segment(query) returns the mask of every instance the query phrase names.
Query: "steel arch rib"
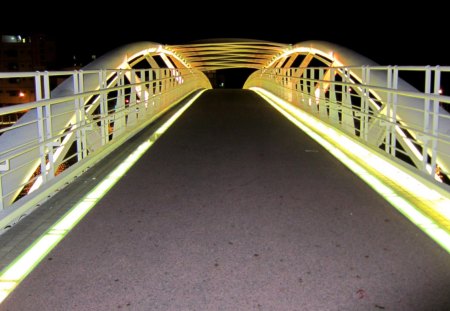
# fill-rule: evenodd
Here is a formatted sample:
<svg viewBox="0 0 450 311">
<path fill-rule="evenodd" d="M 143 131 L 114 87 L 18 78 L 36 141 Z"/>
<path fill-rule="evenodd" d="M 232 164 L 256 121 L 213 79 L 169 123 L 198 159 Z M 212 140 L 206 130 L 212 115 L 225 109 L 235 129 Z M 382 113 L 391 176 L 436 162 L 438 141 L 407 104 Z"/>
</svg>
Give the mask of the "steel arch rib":
<svg viewBox="0 0 450 311">
<path fill-rule="evenodd" d="M 187 68 L 190 65 L 172 51 L 166 50 L 161 44 L 152 42 L 139 42 L 120 47 L 100 57 L 81 69 L 85 71 L 103 69 L 130 69 L 129 62 L 141 57 L 151 54 L 166 53 L 172 55 L 177 58 L 180 64 Z M 25 184 L 30 178 L 37 168 L 39 161 L 39 147 L 35 147 L 25 151 L 19 156 L 13 158 L 8 165 L 11 167 L 18 168 L 15 173 L 4 176 L 2 182 L 3 194 L 9 193 L 5 206 L 8 206 L 12 204 L 20 191 L 15 189 L 18 185 Z M 17 124 L 30 124 L 18 128 L 10 132 L 6 132 L 0 136 L 0 153 L 2 157 L 6 158 L 12 153 L 8 150 L 15 150 L 23 148 L 30 142 L 38 141 L 38 134 L 32 123 L 36 120 L 36 109 L 32 109 L 20 118 Z M 52 129 L 55 133 L 66 127 L 75 115 L 66 113 L 72 111 L 74 103 L 71 99 L 52 108 L 52 114 L 59 116 L 52 119 Z M 61 98 L 75 95 L 73 77 L 69 77 L 51 92 L 51 98 Z M 84 80 L 84 86 L 85 90 L 97 90 L 100 88 L 98 77 L 90 75 Z M 58 152 L 59 157 L 54 162 L 60 162 L 72 144 L 68 143 Z M 3 212 L 7 213 L 7 209 Z"/>
<path fill-rule="evenodd" d="M 357 82 L 362 82 L 362 67 L 367 66 L 376 67 L 380 65 L 370 59 L 342 46 L 322 41 L 305 41 L 287 47 L 263 67 L 269 68 L 276 64 L 281 59 L 294 54 L 302 54 L 322 57 L 330 60 L 329 67 L 357 67 L 359 68 L 350 68 L 350 73 L 360 81 Z M 409 127 L 423 127 L 424 123 L 424 117 L 420 110 L 423 110 L 423 99 L 411 97 L 406 97 L 402 96 L 398 100 L 397 116 L 402 123 Z M 443 157 L 444 154 L 450 154 L 450 144 L 438 143 L 438 151 L 437 160 L 441 168 L 446 172 L 450 172 L 450 161 L 447 157 Z M 450 114 L 441 107 L 439 107 L 439 123 L 438 133 L 442 133 L 445 135 L 450 135 Z M 386 75 L 379 72 L 371 72 L 370 86 L 374 88 L 387 88 L 387 79 Z M 422 161 L 417 158 L 417 150 L 413 150 L 414 147 L 407 143 L 408 138 L 401 135 L 398 139 L 402 146 L 415 163 Z M 399 77 L 397 90 L 407 93 L 419 93 L 419 91 Z M 370 134 L 371 138 L 375 141 L 382 125 L 378 124 L 373 124 Z M 377 95 L 380 100 L 385 103 L 388 101 L 386 92 L 377 92 L 376 90 L 372 92 Z M 419 141 L 421 141 L 419 134 L 413 131 L 409 132 Z M 385 107 L 382 107 L 379 111 L 380 114 L 386 114 Z M 408 105 L 408 109 L 402 108 Z"/>
</svg>

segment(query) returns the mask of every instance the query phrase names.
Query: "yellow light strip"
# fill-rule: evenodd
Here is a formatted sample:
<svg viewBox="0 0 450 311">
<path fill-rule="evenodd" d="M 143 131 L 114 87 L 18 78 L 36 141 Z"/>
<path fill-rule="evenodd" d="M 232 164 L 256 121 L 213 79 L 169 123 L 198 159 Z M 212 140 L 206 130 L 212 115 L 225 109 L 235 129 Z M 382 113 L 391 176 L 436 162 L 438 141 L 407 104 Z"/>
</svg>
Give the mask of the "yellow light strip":
<svg viewBox="0 0 450 311">
<path fill-rule="evenodd" d="M 429 187 L 384 159 L 350 139 L 346 136 L 305 112 L 295 107 L 264 89 L 253 87 L 251 88 L 288 119 L 322 146 L 368 184 L 417 226 L 450 253 L 450 235 L 446 224 L 450 223 L 450 213 L 448 209 L 450 205 L 450 199 L 437 191 Z M 418 198 L 433 210 L 433 218 L 443 220 L 439 224 L 422 212 L 420 208 L 412 204 L 407 198 Z M 373 170 L 386 177 L 387 182 L 375 176 L 367 168 Z M 406 193 L 400 194 L 397 189 L 391 187 L 394 183 L 399 184 Z M 344 151 L 350 152 L 358 161 L 351 159 Z"/>
<path fill-rule="evenodd" d="M 59 220 L 35 241 L 20 255 L 0 273 L 0 304 L 14 289 L 38 264 L 79 222 L 120 179 L 133 165 L 155 142 L 194 102 L 205 90 L 202 90 L 174 114 L 131 154 L 113 171 L 92 190 L 85 196 Z"/>
</svg>

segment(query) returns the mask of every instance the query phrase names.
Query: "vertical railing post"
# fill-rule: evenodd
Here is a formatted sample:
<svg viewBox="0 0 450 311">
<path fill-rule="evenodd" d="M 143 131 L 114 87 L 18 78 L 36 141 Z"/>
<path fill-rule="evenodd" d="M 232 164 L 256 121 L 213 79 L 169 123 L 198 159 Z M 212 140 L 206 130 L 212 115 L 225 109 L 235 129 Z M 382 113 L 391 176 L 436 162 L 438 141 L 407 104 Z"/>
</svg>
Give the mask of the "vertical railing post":
<svg viewBox="0 0 450 311">
<path fill-rule="evenodd" d="M 298 74 L 297 76 L 298 82 L 297 81 L 298 87 L 298 104 L 299 106 L 303 106 L 304 104 L 304 96 L 303 92 L 304 88 L 303 82 L 305 81 L 303 80 L 304 70 L 303 72 Z"/>
<path fill-rule="evenodd" d="M 391 121 L 390 134 L 391 142 L 390 140 L 391 150 L 391 155 L 395 157 L 396 155 L 396 136 L 397 118 L 396 114 L 397 110 L 397 98 L 398 96 L 396 91 L 397 91 L 398 87 L 398 67 L 394 66 L 393 70 L 392 85 L 392 89 L 396 90 L 395 91 L 392 95 L 391 100 L 392 100 L 391 113 Z"/>
<path fill-rule="evenodd" d="M 158 112 L 164 104 L 164 91 L 165 76 L 166 70 L 163 68 L 162 68 L 158 71 L 160 71 L 159 90 L 159 101 Z"/>
<path fill-rule="evenodd" d="M 52 115 L 51 110 L 52 112 L 52 106 L 47 104 L 45 107 L 45 126 L 46 138 L 47 144 L 46 142 L 47 151 L 46 149 L 48 159 L 47 167 L 45 174 L 48 180 L 55 176 L 55 170 L 54 147 L 60 146 L 57 142 L 52 140 L 53 136 Z M 44 80 L 44 99 L 50 99 L 50 86 L 49 75 L 48 71 L 45 71 L 43 76 Z"/>
<path fill-rule="evenodd" d="M 169 70 L 170 74 L 170 82 L 168 92 L 169 100 L 171 103 L 176 100 L 177 93 L 175 92 L 177 91 L 172 91 L 175 89 L 176 77 L 176 73 L 175 69 L 171 69 Z"/>
<path fill-rule="evenodd" d="M 339 123 L 338 105 L 337 102 L 335 84 L 335 77 L 336 71 L 333 67 L 330 70 L 330 79 L 329 100 L 329 116 L 330 120 L 333 124 L 338 125 Z"/>
<path fill-rule="evenodd" d="M 438 134 L 439 123 L 438 125 L 439 117 L 439 100 L 433 99 L 433 104 L 432 127 L 432 131 L 431 135 L 432 139 L 431 156 L 431 176 L 434 176 L 436 174 L 437 162 L 436 164 L 437 158 L 437 150 L 438 138 L 439 132 Z M 439 66 L 435 66 L 434 83 L 434 95 L 439 95 L 440 87 L 441 74 L 441 70 Z"/>
<path fill-rule="evenodd" d="M 363 93 L 361 105 L 362 109 L 361 124 L 360 128 L 361 134 L 361 136 L 365 142 L 368 142 L 369 122 L 370 109 L 369 108 L 369 101 L 370 97 L 368 86 L 370 83 L 370 67 L 366 66 L 363 66 L 362 71 L 362 85 L 363 83 L 362 93 Z"/>
<path fill-rule="evenodd" d="M 163 73 L 162 82 L 161 96 L 162 100 L 162 107 L 165 107 L 167 103 L 167 93 L 166 91 L 168 87 L 169 79 L 170 75 L 169 73 L 169 69 L 162 69 Z"/>
<path fill-rule="evenodd" d="M 130 85 L 129 84 L 130 91 L 129 96 L 129 100 L 128 104 L 126 108 L 127 114 L 126 123 L 126 127 L 135 125 L 137 122 L 137 112 L 136 91 L 136 70 L 132 68 L 129 72 L 130 76 L 129 75 Z"/>
<path fill-rule="evenodd" d="M 166 80 L 166 70 L 165 68 L 161 68 L 160 70 L 160 74 L 159 91 L 159 98 L 160 102 L 158 107 L 158 111 L 164 106 L 165 102 L 165 92 L 164 92 Z"/>
<path fill-rule="evenodd" d="M 147 95 L 148 93 L 148 86 L 146 76 L 147 78 L 146 72 L 142 69 L 138 72 L 140 72 L 141 81 L 140 98 L 138 108 L 139 109 L 138 113 L 138 117 L 139 119 L 144 118 L 147 108 L 148 104 L 147 102 L 148 100 L 145 95 L 147 89 Z"/>
<path fill-rule="evenodd" d="M 293 68 L 292 71 L 291 82 L 292 80 L 292 95 L 293 93 L 292 103 L 295 105 L 297 105 L 299 100 L 299 81 L 297 73 L 298 68 Z"/>
<path fill-rule="evenodd" d="M 371 102 L 370 98 L 371 94 L 370 92 L 370 88 L 371 82 L 372 84 L 371 77 L 372 71 L 370 66 L 367 66 L 366 77 L 367 78 L 366 82 L 368 87 L 366 88 L 367 92 L 367 109 L 368 121 L 366 127 L 367 131 L 366 132 L 368 135 L 370 126 L 369 122 L 371 114 L 370 106 Z M 367 141 L 369 141 L 369 137 L 367 135 Z M 372 114 L 375 115 L 375 113 Z"/>
<path fill-rule="evenodd" d="M 309 99 L 308 101 L 310 110 L 313 114 L 317 114 L 318 110 L 316 102 L 315 93 L 315 68 L 311 68 L 310 70 L 309 85 Z"/>
<path fill-rule="evenodd" d="M 319 91 L 317 95 L 318 97 L 317 102 L 319 111 L 319 115 L 322 120 L 326 120 L 327 116 L 327 109 L 325 96 L 324 81 L 323 83 L 324 77 L 324 69 L 320 67 L 319 72 L 319 80 L 318 87 Z"/>
<path fill-rule="evenodd" d="M 80 111 L 79 109 L 80 115 L 81 136 L 82 156 L 84 159 L 87 155 L 88 149 L 86 132 L 87 130 L 86 112 L 85 107 L 85 100 L 84 96 L 80 95 L 84 93 L 84 73 L 81 69 L 79 72 L 79 77 L 78 81 L 79 85 L 79 95 L 80 93 L 79 103 Z"/>
<path fill-rule="evenodd" d="M 161 69 L 157 68 L 159 69 L 155 69 L 154 72 L 155 76 L 153 80 L 153 87 L 154 85 L 153 92 L 153 102 L 152 113 L 159 107 L 160 93 L 160 85 L 159 87 L 161 74 Z"/>
<path fill-rule="evenodd" d="M 422 168 L 423 172 L 427 173 L 428 151 L 429 146 L 430 128 L 430 99 L 426 96 L 424 100 L 423 123 L 423 130 L 424 134 L 422 139 L 423 143 L 422 150 Z M 426 95 L 431 93 L 431 67 L 427 65 L 425 73 L 425 93 Z"/>
<path fill-rule="evenodd" d="M 283 68 L 278 68 L 278 77 L 277 82 L 279 86 L 278 89 L 277 96 L 283 98 L 284 100 L 285 90 L 283 86 L 284 83 Z"/>
<path fill-rule="evenodd" d="M 177 69 L 176 74 L 177 72 L 177 77 L 175 81 L 174 91 L 176 92 L 176 97 L 177 101 L 180 97 L 181 99 L 182 94 L 184 91 L 183 83 L 182 83 L 184 75 L 183 69 Z"/>
<path fill-rule="evenodd" d="M 83 156 L 83 152 L 81 127 L 82 117 L 81 110 L 82 110 L 80 98 L 78 95 L 80 92 L 80 82 L 79 84 L 80 75 L 79 73 L 76 69 L 73 74 L 73 84 L 75 100 L 74 99 L 75 119 L 75 130 L 77 150 L 77 160 L 78 162 L 82 160 Z"/>
<path fill-rule="evenodd" d="M 285 93 L 284 100 L 291 101 L 292 96 L 292 92 L 290 88 L 290 78 L 289 80 L 290 69 L 288 68 L 284 68 L 284 87 Z"/>
<path fill-rule="evenodd" d="M 167 79 L 166 87 L 164 91 L 166 95 L 166 102 L 171 102 L 171 96 L 172 96 L 170 91 L 172 88 L 172 83 L 173 79 L 172 74 L 172 70 L 170 69 L 166 69 L 166 81 Z"/>
<path fill-rule="evenodd" d="M 36 109 L 37 127 L 38 133 L 39 149 L 40 167 L 42 182 L 44 184 L 47 180 L 47 176 L 46 163 L 47 159 L 46 152 L 46 147 L 44 143 L 46 137 L 44 121 L 44 114 L 43 107 L 39 105 Z M 39 101 L 43 99 L 42 84 L 42 73 L 38 72 L 35 77 L 36 101 Z"/>
<path fill-rule="evenodd" d="M 107 91 L 106 93 L 107 85 L 107 79 L 106 70 L 103 69 L 98 72 L 99 85 L 100 91 L 100 115 L 101 137 L 102 145 L 107 145 L 109 138 L 109 123 L 107 97 Z"/>
<path fill-rule="evenodd" d="M 125 85 L 124 72 L 120 69 L 117 73 L 117 85 L 118 89 L 116 102 L 114 114 L 114 133 L 113 138 L 122 134 L 125 130 L 125 120 L 126 116 L 125 109 L 125 94 L 123 86 Z"/>
<path fill-rule="evenodd" d="M 288 75 L 287 77 L 288 87 L 290 94 L 291 101 L 292 99 L 293 83 L 293 78 L 292 80 L 293 74 L 293 70 L 292 68 L 288 68 Z"/>
<path fill-rule="evenodd" d="M 151 115 L 153 114 L 155 103 L 156 89 L 156 85 L 155 78 L 157 77 L 156 75 L 157 70 L 155 69 L 149 69 L 148 71 L 149 75 L 148 76 L 149 94 L 147 106 L 147 113 Z"/>
<path fill-rule="evenodd" d="M 355 135 L 355 128 L 353 114 L 353 108 L 351 94 L 351 88 L 349 84 L 351 83 L 350 74 L 350 68 L 344 68 L 343 73 L 345 85 L 342 89 L 343 90 L 341 108 L 341 125 L 343 129 L 353 135 Z"/>
<path fill-rule="evenodd" d="M 388 90 L 387 93 L 386 111 L 385 126 L 385 152 L 389 154 L 390 152 L 390 142 L 391 124 L 392 120 L 391 119 L 391 103 L 392 99 L 391 98 L 392 94 L 390 90 Z M 392 85 L 392 70 L 391 66 L 388 66 L 387 73 L 387 89 L 391 89 Z"/>
</svg>

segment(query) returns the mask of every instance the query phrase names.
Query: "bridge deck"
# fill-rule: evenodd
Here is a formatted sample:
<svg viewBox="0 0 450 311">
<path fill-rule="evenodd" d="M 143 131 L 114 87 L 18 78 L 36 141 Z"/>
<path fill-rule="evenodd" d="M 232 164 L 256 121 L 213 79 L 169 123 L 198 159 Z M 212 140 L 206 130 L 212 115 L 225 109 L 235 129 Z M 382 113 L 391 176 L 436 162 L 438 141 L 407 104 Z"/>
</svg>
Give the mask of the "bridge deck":
<svg viewBox="0 0 450 311">
<path fill-rule="evenodd" d="M 287 121 L 254 93 L 240 90 L 215 90 L 206 92 L 135 165 L 86 217 L 19 286 L 0 307 L 1 310 L 332 310 L 450 310 L 450 256 L 317 144 Z"/>
</svg>

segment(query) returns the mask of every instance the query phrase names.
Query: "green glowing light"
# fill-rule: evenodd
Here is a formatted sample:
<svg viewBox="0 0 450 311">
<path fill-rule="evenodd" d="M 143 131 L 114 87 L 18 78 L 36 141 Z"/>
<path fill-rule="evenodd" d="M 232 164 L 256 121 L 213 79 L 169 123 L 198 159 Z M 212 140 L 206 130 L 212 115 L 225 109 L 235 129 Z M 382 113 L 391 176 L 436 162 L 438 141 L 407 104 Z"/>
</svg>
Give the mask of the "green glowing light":
<svg viewBox="0 0 450 311">
<path fill-rule="evenodd" d="M 402 187 L 408 197 L 419 197 L 422 202 L 426 202 L 438 219 L 450 220 L 450 212 L 448 208 L 450 204 L 450 199 L 437 192 L 405 172 L 341 133 L 312 116 L 261 88 L 254 87 L 249 89 L 254 91 L 288 119 L 322 146 L 368 184 L 392 205 L 441 246 L 450 254 L 450 235 L 444 228 L 444 224 L 438 224 L 407 200 L 399 195 L 391 186 L 391 182 L 387 183 L 373 175 L 368 169 L 378 172 Z M 358 162 L 349 157 L 344 151 L 349 152 Z"/>
<path fill-rule="evenodd" d="M 37 265 L 67 234 L 96 204 L 118 181 L 131 167 L 154 143 L 194 102 L 205 90 L 201 91 L 175 113 L 148 139 L 144 142 L 131 154 L 112 172 L 92 190 L 86 195 L 70 210 L 31 245 L 9 265 L 0 273 L 0 304 L 14 289 Z"/>
</svg>

